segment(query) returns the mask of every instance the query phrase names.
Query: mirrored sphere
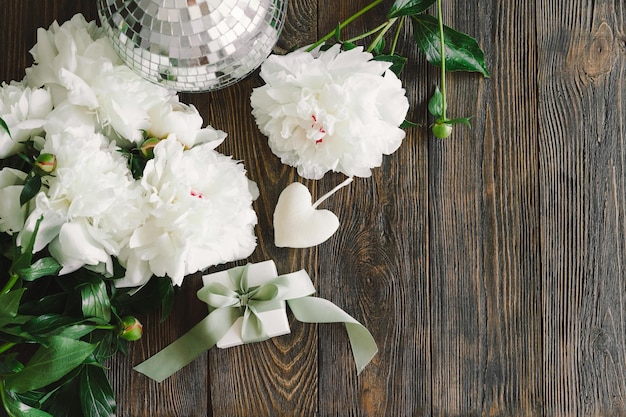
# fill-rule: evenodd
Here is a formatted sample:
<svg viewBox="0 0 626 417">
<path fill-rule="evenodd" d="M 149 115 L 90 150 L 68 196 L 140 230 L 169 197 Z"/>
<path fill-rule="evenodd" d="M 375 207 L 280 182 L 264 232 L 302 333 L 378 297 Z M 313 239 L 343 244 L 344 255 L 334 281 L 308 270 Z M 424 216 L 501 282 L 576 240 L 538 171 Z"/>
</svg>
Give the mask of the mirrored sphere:
<svg viewBox="0 0 626 417">
<path fill-rule="evenodd" d="M 264 61 L 277 41 L 284 22 L 286 0 L 97 0 L 98 11 L 102 26 L 117 52 L 127 65 L 147 79 L 178 91 L 195 92 L 216 90 L 232 84 L 244 78 Z"/>
</svg>

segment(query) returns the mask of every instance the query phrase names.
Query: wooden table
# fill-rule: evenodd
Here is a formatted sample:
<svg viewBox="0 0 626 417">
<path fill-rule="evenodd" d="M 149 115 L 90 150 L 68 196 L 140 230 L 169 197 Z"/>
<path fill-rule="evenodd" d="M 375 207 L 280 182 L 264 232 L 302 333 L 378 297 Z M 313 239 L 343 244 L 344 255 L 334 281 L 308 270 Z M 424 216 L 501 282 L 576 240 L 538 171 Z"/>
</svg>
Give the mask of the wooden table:
<svg viewBox="0 0 626 417">
<path fill-rule="evenodd" d="M 117 357 L 110 369 L 121 417 L 194 416 L 236 417 L 289 416 L 617 416 L 626 415 L 626 122 L 626 5 L 623 1 L 595 0 L 482 1 L 446 0 L 443 8 L 446 23 L 477 38 L 485 51 L 492 78 L 458 73 L 448 75 L 449 113 L 457 116 L 474 115 L 471 129 L 458 128 L 448 140 L 436 140 L 425 127 L 410 129 L 402 146 L 369 178 L 360 178 L 324 203 L 341 218 L 341 229 L 328 241 L 312 249 L 279 249 L 273 245 L 272 212 L 281 190 L 292 181 L 303 181 L 317 198 L 343 180 L 341 174 L 326 175 L 322 181 L 305 181 L 273 155 L 250 114 L 250 90 L 263 83 L 257 73 L 233 87 L 209 94 L 183 95 L 181 100 L 196 105 L 207 123 L 230 134 L 219 150 L 244 161 L 250 177 L 258 183 L 262 195 L 256 202 L 258 247 L 248 261 L 275 260 L 281 273 L 305 268 L 314 279 L 319 295 L 332 301 L 370 328 L 381 350 L 370 365 L 357 377 L 343 326 L 301 324 L 291 318 L 292 334 L 264 342 L 225 350 L 214 349 L 159 385 L 130 368 L 184 333 L 207 313 L 194 294 L 201 284 L 198 276 L 188 278 L 178 294 L 174 313 L 161 325 L 156 315 L 145 318 L 145 337 L 134 345 L 127 357 Z M 3 0 L 0 9 L 0 79 L 22 79 L 38 27 L 47 27 L 57 18 L 61 23 L 79 11 L 89 19 L 96 19 L 95 0 Z M 277 52 L 313 41 L 366 4 L 358 0 L 289 0 L 289 13 Z M 438 80 L 438 72 L 417 53 L 408 28 L 401 37 L 400 51 L 412 59 L 402 77 L 411 104 L 410 119 L 428 125 L 426 102 Z M 387 6 L 357 21 L 347 33 L 357 34 L 380 22 Z"/>
</svg>

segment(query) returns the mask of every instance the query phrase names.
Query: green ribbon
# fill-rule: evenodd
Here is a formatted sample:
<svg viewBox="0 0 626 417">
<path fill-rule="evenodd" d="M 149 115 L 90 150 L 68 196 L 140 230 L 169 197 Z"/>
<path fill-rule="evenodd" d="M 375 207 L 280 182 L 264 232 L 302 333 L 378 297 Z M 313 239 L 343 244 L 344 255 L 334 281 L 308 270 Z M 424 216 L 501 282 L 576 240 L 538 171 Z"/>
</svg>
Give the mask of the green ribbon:
<svg viewBox="0 0 626 417">
<path fill-rule="evenodd" d="M 377 352 L 377 346 L 370 332 L 356 320 L 330 301 L 311 296 L 315 291 L 312 281 L 304 270 L 275 277 L 258 286 L 248 286 L 248 265 L 227 270 L 230 283 L 210 282 L 197 292 L 198 298 L 208 304 L 210 314 L 181 337 L 150 358 L 138 365 L 133 369 L 159 382 L 167 378 L 190 363 L 204 352 L 212 348 L 227 332 L 239 317 L 243 317 L 241 339 L 245 344 L 269 339 L 258 313 L 284 307 L 284 302 L 288 304 L 297 320 L 308 323 L 344 323 L 350 342 L 358 373 L 360 373 Z"/>
</svg>

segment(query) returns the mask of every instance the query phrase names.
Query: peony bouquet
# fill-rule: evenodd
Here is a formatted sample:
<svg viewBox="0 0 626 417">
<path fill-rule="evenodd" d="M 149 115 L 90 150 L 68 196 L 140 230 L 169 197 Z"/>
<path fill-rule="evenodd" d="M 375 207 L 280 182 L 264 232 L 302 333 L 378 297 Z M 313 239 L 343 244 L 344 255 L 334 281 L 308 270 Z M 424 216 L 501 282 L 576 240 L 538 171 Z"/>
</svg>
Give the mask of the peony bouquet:
<svg viewBox="0 0 626 417">
<path fill-rule="evenodd" d="M 142 326 L 134 316 L 160 308 L 163 317 L 172 309 L 174 287 L 182 284 L 185 276 L 219 264 L 246 258 L 255 250 L 256 215 L 251 205 L 259 193 L 255 183 L 249 180 L 242 164 L 215 151 L 227 134 L 207 125 L 194 107 L 181 103 L 175 93 L 141 78 L 119 59 L 101 28 L 77 14 L 70 21 L 37 31 L 37 42 L 31 51 L 34 61 L 23 80 L 0 85 L 0 380 L 1 416 L 115 416 L 115 400 L 102 364 L 116 352 L 126 350 L 126 342 L 141 338 Z M 253 90 L 251 97 L 253 114 L 273 153 L 305 178 L 320 179 L 329 171 L 367 178 L 383 159 L 397 150 L 406 136 L 403 128 L 417 125 L 405 120 L 410 105 L 399 76 L 407 60 L 395 51 L 405 23 L 412 25 L 414 41 L 430 63 L 441 67 L 441 80 L 429 102 L 433 134 L 440 139 L 449 136 L 454 124 L 469 124 L 469 118 L 449 119 L 446 113 L 445 71 L 473 71 L 488 76 L 482 51 L 475 40 L 442 24 L 441 0 L 395 0 L 380 26 L 348 40 L 341 33 L 347 24 L 384 1 L 375 0 L 314 44 L 282 56 L 270 56 L 259 71 L 265 84 Z M 275 227 L 318 215 L 317 204 L 348 182 L 350 178 L 312 205 L 308 191 L 291 187 L 282 200 L 283 210 L 275 211 Z M 321 242 L 337 230 L 339 220 L 329 216 L 320 239 L 281 239 L 277 246 L 306 247 Z M 248 306 L 248 292 L 241 288 L 227 307 Z M 375 352 L 375 343 L 367 331 L 369 341 L 365 364 Z M 437 3 L 437 19 L 426 12 L 429 7 Z M 396 26 L 392 40 L 387 44 L 385 34 Z M 313 314 L 304 321 L 320 323 L 320 318 Z M 371 41 L 367 47 L 357 45 L 368 37 Z M 182 355 L 177 350 L 173 360 L 180 362 Z M 219 323 L 209 330 L 215 332 L 225 324 Z"/>
<path fill-rule="evenodd" d="M 256 247 L 254 229 L 257 219 L 251 204 L 258 194 L 255 184 L 247 178 L 242 164 L 215 151 L 227 134 L 204 124 L 196 108 L 180 103 L 176 94 L 141 78 L 120 61 L 100 27 L 77 14 L 70 21 L 37 31 L 37 43 L 31 51 L 34 61 L 22 81 L 1 84 L 0 91 L 0 240 L 2 246 L 0 290 L 0 390 L 5 411 L 10 415 L 115 415 L 115 403 L 101 363 L 128 341 L 140 337 L 141 327 L 132 316 L 160 306 L 167 312 L 175 284 L 180 286 L 185 276 L 215 265 L 248 257 Z M 68 404 L 77 404 L 78 409 L 60 410 Z M 31 353 L 27 346 L 40 346 Z"/>
</svg>

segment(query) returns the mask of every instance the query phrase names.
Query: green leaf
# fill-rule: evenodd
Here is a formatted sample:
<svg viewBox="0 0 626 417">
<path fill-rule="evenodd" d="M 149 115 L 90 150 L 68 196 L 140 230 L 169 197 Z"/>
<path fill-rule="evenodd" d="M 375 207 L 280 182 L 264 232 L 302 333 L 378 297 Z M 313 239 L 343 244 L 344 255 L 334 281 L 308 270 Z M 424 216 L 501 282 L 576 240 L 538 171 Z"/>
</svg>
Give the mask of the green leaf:
<svg viewBox="0 0 626 417">
<path fill-rule="evenodd" d="M 63 293 L 58 293 L 49 295 L 39 298 L 27 303 L 22 303 L 19 310 L 21 314 L 36 315 L 40 315 L 50 313 L 62 313 L 65 311 L 68 300 L 67 294 Z"/>
<path fill-rule="evenodd" d="M 388 17 L 391 18 L 402 16 L 413 16 L 423 12 L 429 8 L 437 0 L 396 0 L 392 6 L 388 14 Z"/>
<path fill-rule="evenodd" d="M 80 366 L 77 373 L 75 369 L 54 385 L 58 385 L 47 397 L 42 403 L 44 409 L 55 417 L 71 417 L 82 416 L 82 411 L 80 405 L 79 393 L 80 389 L 79 384 L 80 380 L 79 376 L 84 366 Z"/>
<path fill-rule="evenodd" d="M 471 119 L 471 117 L 463 117 L 459 118 L 451 119 L 444 121 L 447 123 L 451 125 L 459 124 L 463 124 L 469 127 L 471 127 L 470 121 Z"/>
<path fill-rule="evenodd" d="M 25 290 L 24 288 L 20 288 L 22 289 L 12 291 L 6 294 L 0 295 L 0 328 L 10 324 L 16 323 L 15 319 L 16 319 L 18 312 L 20 301 Z"/>
<path fill-rule="evenodd" d="M 25 404 L 19 399 L 15 393 L 7 390 L 6 389 L 3 397 L 5 405 L 10 416 L 21 417 L 53 417 L 53 416 L 45 412 L 29 406 Z"/>
<path fill-rule="evenodd" d="M 403 69 L 407 61 L 407 58 L 397 55 L 378 55 L 373 59 L 377 61 L 391 62 L 392 64 L 389 69 L 393 72 L 398 76 L 399 76 Z"/>
<path fill-rule="evenodd" d="M 167 318 L 171 311 L 174 305 L 175 296 L 173 287 L 172 283 L 170 279 L 158 279 L 159 288 L 159 292 L 161 301 L 161 322 Z"/>
<path fill-rule="evenodd" d="M 78 366 L 87 358 L 96 347 L 95 345 L 81 341 L 69 339 L 62 337 L 54 336 L 49 339 L 50 342 L 48 347 L 40 347 L 35 353 L 24 369 L 17 374 L 7 377 L 5 381 L 7 389 L 14 391 L 19 393 L 38 389 L 46 386 L 58 380 Z"/>
<path fill-rule="evenodd" d="M 342 45 L 342 49 L 345 51 L 348 51 L 357 47 L 357 44 L 350 42 L 344 42 L 340 45 Z"/>
<path fill-rule="evenodd" d="M 437 85 L 433 94 L 428 103 L 428 108 L 430 113 L 436 118 L 441 118 L 444 112 L 443 105 L 443 96 Z"/>
<path fill-rule="evenodd" d="M 480 72 L 484 77 L 489 77 L 489 73 L 485 65 L 483 52 L 475 39 L 465 34 L 444 25 L 445 61 L 447 71 L 459 71 Z M 423 14 L 413 17 L 413 32 L 414 38 L 419 49 L 425 54 L 428 61 L 432 64 L 437 66 L 441 66 L 441 55 L 438 19 L 432 16 Z"/>
<path fill-rule="evenodd" d="M 121 315 L 132 314 L 146 314 L 154 311 L 154 305 L 161 305 L 161 319 L 163 320 L 168 316 L 172 309 L 174 304 L 174 289 L 171 279 L 164 277 L 154 277 L 138 291 L 131 296 L 127 293 L 122 293 L 116 300 L 116 304 L 119 308 Z"/>
<path fill-rule="evenodd" d="M 15 271 L 25 269 L 31 266 L 33 249 L 35 244 L 36 236 L 38 232 L 43 216 L 41 216 L 37 221 L 33 232 L 26 246 L 22 248 L 22 250 L 14 260 L 9 273 L 15 273 Z"/>
<path fill-rule="evenodd" d="M 84 320 L 75 318 L 61 314 L 42 314 L 30 320 L 22 326 L 23 330 L 33 335 L 45 336 L 51 334 L 57 334 L 62 332 L 64 328 L 84 322 Z"/>
<path fill-rule="evenodd" d="M 80 377 L 80 400 L 84 417 L 115 417 L 116 405 L 113 391 L 103 369 L 98 367 L 89 366 L 85 366 Z"/>
<path fill-rule="evenodd" d="M 72 325 L 61 329 L 60 328 L 58 332 L 54 332 L 55 335 L 68 338 L 77 340 L 86 335 L 92 332 L 98 328 L 96 325 L 84 324 L 75 324 L 77 325 Z"/>
<path fill-rule="evenodd" d="M 408 120 L 405 119 L 401 125 L 399 127 L 403 129 L 406 129 L 416 127 L 421 125 L 418 123 L 412 122 Z"/>
<path fill-rule="evenodd" d="M 17 270 L 16 272 L 23 280 L 28 281 L 33 281 L 39 278 L 47 276 L 57 275 L 62 268 L 60 264 L 54 258 L 50 257 L 45 257 L 40 259 L 33 263 L 30 267 Z"/>
<path fill-rule="evenodd" d="M 11 354 L 0 356 L 0 376 L 4 376 L 14 374 L 19 372 L 23 370 L 24 366 L 21 362 L 16 359 L 17 353 L 15 354 Z"/>
<path fill-rule="evenodd" d="M 82 312 L 85 317 L 95 317 L 100 318 L 108 322 L 111 317 L 111 303 L 107 291 L 107 287 L 105 281 L 101 281 L 95 284 L 90 283 L 81 288 L 82 306 Z"/>
<path fill-rule="evenodd" d="M 20 205 L 23 205 L 30 200 L 40 191 L 42 183 L 41 181 L 41 177 L 37 175 L 33 175 L 28 178 L 25 182 L 22 190 L 20 194 Z"/>
<path fill-rule="evenodd" d="M 13 139 L 11 135 L 10 131 L 5 121 L 1 118 L 0 119 L 0 128 L 1 128 L 5 131 L 6 131 L 10 138 Z"/>
<path fill-rule="evenodd" d="M 373 48 L 372 51 L 374 55 L 379 55 L 382 53 L 384 49 L 386 44 L 384 38 L 380 38 L 376 44 Z"/>
</svg>

